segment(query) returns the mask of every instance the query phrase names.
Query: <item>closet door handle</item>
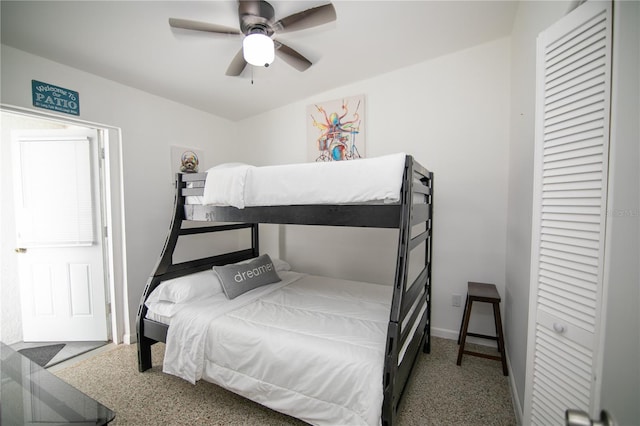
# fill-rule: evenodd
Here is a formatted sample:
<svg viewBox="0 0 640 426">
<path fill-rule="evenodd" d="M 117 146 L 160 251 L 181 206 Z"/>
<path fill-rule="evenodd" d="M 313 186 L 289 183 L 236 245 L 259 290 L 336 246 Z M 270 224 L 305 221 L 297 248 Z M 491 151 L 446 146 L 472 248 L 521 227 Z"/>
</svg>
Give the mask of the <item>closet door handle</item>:
<svg viewBox="0 0 640 426">
<path fill-rule="evenodd" d="M 556 333 L 561 334 L 565 332 L 566 330 L 566 329 L 565 325 L 555 322 L 553 324 L 553 328 Z"/>
<path fill-rule="evenodd" d="M 21 254 L 23 254 L 27 252 L 27 249 L 25 248 L 15 248 L 15 252 Z"/>
<path fill-rule="evenodd" d="M 565 426 L 618 426 L 615 420 L 606 410 L 602 410 L 600 414 L 600 418 L 596 420 L 590 418 L 586 412 L 580 410 L 572 409 L 567 409 L 565 412 Z"/>
</svg>

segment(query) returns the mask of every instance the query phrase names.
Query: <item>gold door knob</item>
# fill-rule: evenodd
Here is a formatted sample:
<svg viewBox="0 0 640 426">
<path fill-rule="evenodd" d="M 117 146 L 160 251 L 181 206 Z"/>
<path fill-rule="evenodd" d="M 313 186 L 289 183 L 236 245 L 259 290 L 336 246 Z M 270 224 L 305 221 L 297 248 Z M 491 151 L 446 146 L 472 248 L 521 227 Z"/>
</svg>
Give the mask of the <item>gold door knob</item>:
<svg viewBox="0 0 640 426">
<path fill-rule="evenodd" d="M 27 249 L 25 248 L 15 248 L 15 252 L 21 254 L 23 254 L 27 252 Z"/>
</svg>

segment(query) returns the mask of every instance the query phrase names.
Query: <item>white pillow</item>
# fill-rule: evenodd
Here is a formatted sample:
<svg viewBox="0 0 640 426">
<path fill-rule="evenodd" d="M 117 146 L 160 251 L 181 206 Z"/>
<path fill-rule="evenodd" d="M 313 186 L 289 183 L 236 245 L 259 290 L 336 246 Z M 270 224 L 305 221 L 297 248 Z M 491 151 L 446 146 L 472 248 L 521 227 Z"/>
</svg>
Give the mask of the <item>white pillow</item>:
<svg viewBox="0 0 640 426">
<path fill-rule="evenodd" d="M 213 295 L 223 292 L 222 286 L 218 277 L 212 269 L 203 271 L 164 281 L 154 289 L 145 302 L 145 304 L 153 303 L 161 301 L 175 303 L 184 303 L 197 298 L 207 297 Z M 273 258 L 272 260 L 276 271 L 288 271 L 292 269 L 289 264 L 281 259 Z M 239 264 L 251 262 L 254 258 L 237 263 Z"/>
<path fill-rule="evenodd" d="M 165 301 L 151 302 L 147 301 L 146 305 L 148 309 L 151 313 L 165 317 L 171 318 L 175 313 L 185 306 L 184 304 L 178 304 L 170 302 Z"/>
<path fill-rule="evenodd" d="M 199 297 L 204 297 L 222 292 L 222 288 L 219 280 L 215 273 L 211 270 L 203 271 L 164 281 L 151 293 L 146 302 L 151 303 L 161 301 L 176 303 L 183 303 Z"/>
<path fill-rule="evenodd" d="M 249 164 L 238 162 L 231 162 L 227 163 L 222 163 L 218 165 L 212 167 L 208 170 L 215 169 L 221 169 L 237 167 L 242 166 L 249 166 Z"/>
<path fill-rule="evenodd" d="M 286 261 L 276 258 L 271 258 L 271 260 L 274 266 L 276 271 L 289 271 L 291 270 L 291 266 Z M 239 262 L 236 263 L 238 264 L 243 264 L 251 262 L 256 259 L 258 257 Z"/>
</svg>

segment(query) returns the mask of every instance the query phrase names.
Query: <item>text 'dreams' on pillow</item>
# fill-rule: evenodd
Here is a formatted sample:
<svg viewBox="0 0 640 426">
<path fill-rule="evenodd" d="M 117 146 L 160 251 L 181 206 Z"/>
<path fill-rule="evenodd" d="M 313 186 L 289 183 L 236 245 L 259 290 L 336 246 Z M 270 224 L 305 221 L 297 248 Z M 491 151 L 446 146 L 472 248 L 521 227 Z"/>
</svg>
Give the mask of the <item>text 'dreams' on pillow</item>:
<svg viewBox="0 0 640 426">
<path fill-rule="evenodd" d="M 213 267 L 213 271 L 217 274 L 221 283 L 224 292 L 228 299 L 232 299 L 255 288 L 280 281 L 280 278 L 272 261 L 268 254 L 264 254 L 247 263 L 241 264 L 235 264 Z"/>
</svg>

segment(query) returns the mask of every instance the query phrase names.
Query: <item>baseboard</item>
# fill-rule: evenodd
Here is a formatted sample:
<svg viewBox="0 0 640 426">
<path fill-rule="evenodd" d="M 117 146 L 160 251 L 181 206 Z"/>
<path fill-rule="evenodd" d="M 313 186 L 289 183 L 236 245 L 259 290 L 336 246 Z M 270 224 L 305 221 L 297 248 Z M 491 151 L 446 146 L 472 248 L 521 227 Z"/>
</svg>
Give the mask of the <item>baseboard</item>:
<svg viewBox="0 0 640 426">
<path fill-rule="evenodd" d="M 432 327 L 431 330 L 431 335 L 435 337 L 439 337 L 451 340 L 457 340 L 458 336 L 458 331 L 454 332 L 450 330 L 446 329 L 436 328 Z"/>
<path fill-rule="evenodd" d="M 123 337 L 123 343 L 128 344 L 133 344 L 137 342 L 136 336 L 129 334 L 124 334 Z"/>
<path fill-rule="evenodd" d="M 507 366 L 509 373 L 509 384 L 513 406 L 514 412 L 516 419 L 517 425 L 522 425 L 522 417 L 523 411 L 522 406 L 518 397 L 517 388 L 511 366 L 509 355 L 507 350 L 506 355 Z"/>
</svg>

